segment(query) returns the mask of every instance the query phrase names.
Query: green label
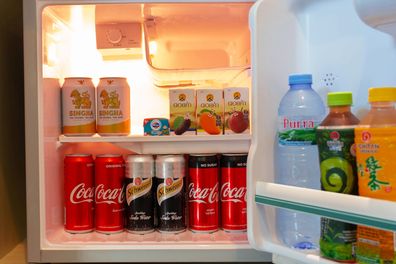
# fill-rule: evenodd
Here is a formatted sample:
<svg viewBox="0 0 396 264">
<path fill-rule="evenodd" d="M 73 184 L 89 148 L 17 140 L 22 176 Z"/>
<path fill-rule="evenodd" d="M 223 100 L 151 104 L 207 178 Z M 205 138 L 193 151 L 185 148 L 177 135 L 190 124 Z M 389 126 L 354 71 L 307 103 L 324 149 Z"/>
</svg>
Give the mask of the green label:
<svg viewBox="0 0 396 264">
<path fill-rule="evenodd" d="M 353 261 L 355 258 L 356 232 L 357 226 L 352 224 L 342 222 L 325 218 L 321 218 L 321 228 L 320 249 L 321 255 L 327 258 L 339 261 Z"/>
<path fill-rule="evenodd" d="M 321 184 L 322 190 L 341 193 L 352 194 L 357 194 L 357 177 L 354 138 L 354 128 L 339 128 L 335 127 L 329 128 L 319 126 L 316 132 L 319 151 L 321 178 Z"/>
<path fill-rule="evenodd" d="M 354 138 L 354 127 L 327 127 L 319 126 L 316 132 L 320 163 L 321 177 L 321 186 L 322 190 L 333 192 L 349 194 L 357 194 L 357 177 Z M 321 228 L 320 249 L 322 256 L 339 261 L 353 261 L 355 257 L 356 232 L 357 226 L 355 225 L 325 218 L 321 218 Z"/>
</svg>

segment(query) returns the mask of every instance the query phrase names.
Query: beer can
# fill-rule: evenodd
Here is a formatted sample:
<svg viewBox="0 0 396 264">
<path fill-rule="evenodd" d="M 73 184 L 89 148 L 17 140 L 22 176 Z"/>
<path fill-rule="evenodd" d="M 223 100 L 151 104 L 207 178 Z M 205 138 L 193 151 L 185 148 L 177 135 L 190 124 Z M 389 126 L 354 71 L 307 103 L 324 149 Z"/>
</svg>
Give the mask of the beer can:
<svg viewBox="0 0 396 264">
<path fill-rule="evenodd" d="M 157 156 L 156 163 L 156 178 L 157 183 L 156 192 L 157 213 L 158 219 L 158 231 L 166 233 L 178 233 L 183 231 L 186 229 L 185 216 L 185 161 L 183 155 L 163 155 Z"/>
<path fill-rule="evenodd" d="M 130 132 L 130 88 L 127 82 L 126 78 L 118 77 L 109 78 L 101 78 L 97 88 L 97 133 L 101 135 L 128 135 Z"/>
<path fill-rule="evenodd" d="M 96 118 L 95 111 L 95 88 L 92 82 L 91 78 L 87 78 L 69 77 L 71 78 L 66 78 L 61 90 L 62 90 L 62 131 L 65 136 L 89 136 L 95 134 L 96 130 L 96 126 L 95 122 Z"/>
<path fill-rule="evenodd" d="M 189 182 L 187 191 L 188 195 L 189 221 L 189 228 L 194 232 L 214 232 L 218 230 L 219 224 L 219 197 L 219 183 L 218 176 L 219 178 L 218 160 L 216 154 L 198 154 L 189 156 Z"/>
<path fill-rule="evenodd" d="M 104 154 L 106 155 L 97 155 L 95 162 L 95 183 L 96 187 L 95 192 L 95 228 L 97 232 L 108 234 L 121 232 L 124 228 L 124 221 L 125 223 L 124 215 L 125 203 L 124 194 L 125 164 L 122 156 L 120 155 Z"/>
<path fill-rule="evenodd" d="M 71 154 L 65 155 L 64 162 L 64 226 L 66 232 L 73 233 L 85 233 L 93 231 L 94 227 L 94 165 L 92 156 L 89 154 Z"/>
<path fill-rule="evenodd" d="M 223 154 L 221 157 L 221 188 L 220 192 L 221 206 L 221 212 L 222 226 L 223 230 L 230 232 L 239 232 L 246 231 L 247 227 L 247 216 L 246 197 L 247 193 L 246 184 L 246 174 L 247 154 Z"/>
<path fill-rule="evenodd" d="M 150 233 L 154 231 L 154 210 L 155 205 L 154 200 L 154 186 L 153 182 L 154 172 L 154 160 L 152 155 L 128 155 L 126 162 L 126 228 L 128 232 L 140 234 Z"/>
</svg>

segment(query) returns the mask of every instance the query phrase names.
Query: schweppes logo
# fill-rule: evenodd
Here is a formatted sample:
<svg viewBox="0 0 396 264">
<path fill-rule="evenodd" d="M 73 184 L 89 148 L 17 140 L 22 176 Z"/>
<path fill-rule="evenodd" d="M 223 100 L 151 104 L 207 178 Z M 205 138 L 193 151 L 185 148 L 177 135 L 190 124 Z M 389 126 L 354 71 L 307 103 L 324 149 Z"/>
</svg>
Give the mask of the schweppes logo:
<svg viewBox="0 0 396 264">
<path fill-rule="evenodd" d="M 214 99 L 214 95 L 212 94 L 207 94 L 206 99 L 208 102 L 212 102 Z"/>
<path fill-rule="evenodd" d="M 235 92 L 233 95 L 233 96 L 235 100 L 239 100 L 241 96 L 242 95 L 238 92 Z"/>
<path fill-rule="evenodd" d="M 127 203 L 129 206 L 131 202 L 136 199 L 150 192 L 152 185 L 152 178 L 148 178 L 144 180 L 141 179 L 143 178 L 137 177 L 139 178 L 134 178 L 133 182 L 128 184 L 126 188 L 126 197 Z"/>
<path fill-rule="evenodd" d="M 182 190 L 183 186 L 183 178 L 180 178 L 176 180 L 174 180 L 171 178 L 166 178 L 164 182 L 164 183 L 159 184 L 157 188 L 157 196 L 158 206 L 159 204 L 160 206 L 163 201 L 176 195 Z"/>
</svg>

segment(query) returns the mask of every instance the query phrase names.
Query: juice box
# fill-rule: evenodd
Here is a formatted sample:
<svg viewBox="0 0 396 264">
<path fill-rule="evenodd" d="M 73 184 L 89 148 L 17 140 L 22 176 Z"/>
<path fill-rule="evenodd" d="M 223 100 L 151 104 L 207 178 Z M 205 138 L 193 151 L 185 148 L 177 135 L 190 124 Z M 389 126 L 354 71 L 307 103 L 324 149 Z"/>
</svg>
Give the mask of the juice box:
<svg viewBox="0 0 396 264">
<path fill-rule="evenodd" d="M 170 125 L 171 135 L 196 135 L 196 94 L 194 89 L 169 89 L 170 115 Z"/>
<path fill-rule="evenodd" d="M 224 112 L 224 107 L 223 90 L 221 89 L 202 88 L 197 90 L 197 135 L 216 135 L 223 134 Z"/>
<path fill-rule="evenodd" d="M 234 87 L 230 88 L 224 88 L 224 111 L 225 119 L 224 130 L 224 134 L 248 134 L 250 126 L 249 121 L 249 91 L 247 87 Z"/>
</svg>

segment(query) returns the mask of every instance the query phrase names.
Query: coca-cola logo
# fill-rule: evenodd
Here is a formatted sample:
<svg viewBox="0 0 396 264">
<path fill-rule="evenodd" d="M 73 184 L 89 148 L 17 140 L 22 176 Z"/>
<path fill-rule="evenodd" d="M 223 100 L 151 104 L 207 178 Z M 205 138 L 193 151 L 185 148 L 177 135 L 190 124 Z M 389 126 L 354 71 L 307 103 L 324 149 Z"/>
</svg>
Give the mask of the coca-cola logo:
<svg viewBox="0 0 396 264">
<path fill-rule="evenodd" d="M 246 187 L 237 187 L 231 188 L 230 183 L 228 182 L 226 183 L 224 183 L 221 188 L 221 201 L 224 202 L 236 202 L 234 203 L 246 202 L 247 199 L 246 194 L 247 196 L 247 191 Z"/>
<path fill-rule="evenodd" d="M 195 187 L 194 183 L 190 183 L 189 186 L 189 202 L 204 203 L 213 203 L 218 201 L 218 183 L 217 183 L 211 188 L 195 188 Z"/>
<path fill-rule="evenodd" d="M 85 202 L 93 202 L 94 194 L 94 187 L 90 187 L 86 188 L 85 183 L 80 183 L 74 187 L 70 194 L 70 202 L 74 204 L 77 204 Z"/>
<path fill-rule="evenodd" d="M 111 188 L 107 189 L 104 188 L 104 184 L 100 184 L 96 187 L 95 194 L 95 202 L 98 204 L 102 203 L 113 204 L 122 204 L 124 200 L 125 195 L 124 190 L 124 186 L 120 188 L 110 189 Z"/>
</svg>

